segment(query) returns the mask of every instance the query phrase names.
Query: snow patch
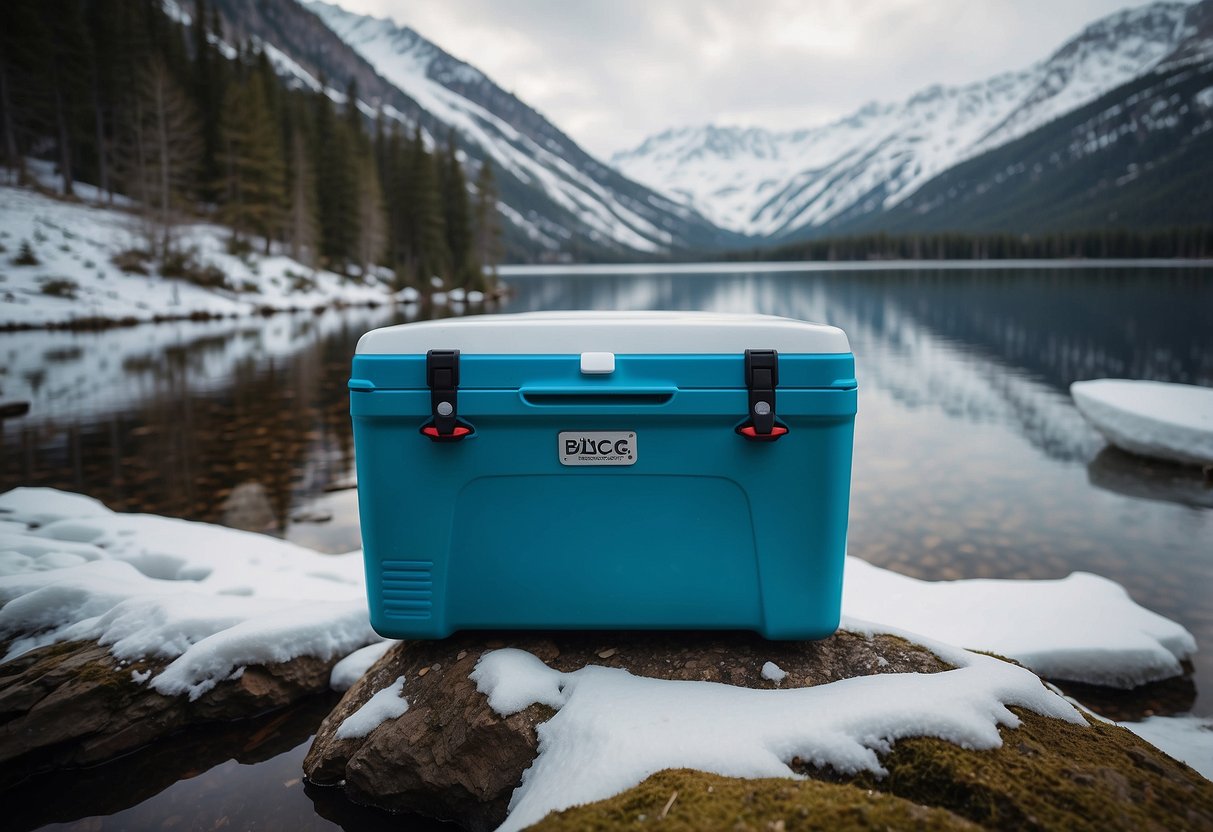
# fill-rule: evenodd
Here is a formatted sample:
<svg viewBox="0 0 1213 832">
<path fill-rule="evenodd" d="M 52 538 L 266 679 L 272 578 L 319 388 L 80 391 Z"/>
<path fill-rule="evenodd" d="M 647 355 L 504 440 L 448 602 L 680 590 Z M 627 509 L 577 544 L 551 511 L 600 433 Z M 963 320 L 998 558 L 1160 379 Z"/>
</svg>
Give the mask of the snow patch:
<svg viewBox="0 0 1213 832">
<path fill-rule="evenodd" d="M 355 651 L 337 663 L 333 668 L 330 675 L 330 687 L 336 691 L 346 691 L 364 675 L 370 667 L 384 655 L 390 648 L 400 642 L 396 640 L 384 640 Z"/>
<path fill-rule="evenodd" d="M 766 661 L 761 669 L 761 677 L 777 684 L 781 683 L 786 678 L 787 673 L 774 663 L 770 661 Z"/>
<path fill-rule="evenodd" d="M 345 719 L 338 727 L 335 733 L 337 739 L 351 739 L 364 737 L 385 721 L 396 718 L 407 712 L 408 704 L 403 694 L 405 676 L 399 676 L 393 684 L 377 692 L 356 711 Z"/>
<path fill-rule="evenodd" d="M 845 616 L 868 620 L 882 620 L 933 639 L 1012 658 L 1045 677 L 1126 688 L 1182 674 L 1181 661 L 1196 651 L 1195 639 L 1184 627 L 1136 604 L 1121 586 L 1100 576 L 1079 572 L 1060 580 L 1023 581 L 982 579 L 932 582 L 918 580 L 847 557 L 842 608 Z"/>
<path fill-rule="evenodd" d="M 887 753 L 899 738 L 931 735 L 975 750 L 1000 747 L 999 726 L 1017 727 L 1019 720 L 1007 707 L 1016 706 L 1081 725 L 1084 719 L 1069 703 L 1046 689 L 1032 672 L 990 657 L 945 650 L 956 669 L 936 674 L 892 674 L 848 679 L 816 687 L 761 691 L 710 682 L 661 680 L 634 676 L 625 670 L 590 665 L 569 673 L 554 670 L 529 653 L 510 648 L 483 655 L 471 677 L 494 709 L 504 717 L 537 702 L 559 709 L 554 717 L 538 726 L 539 753 L 510 800 L 510 813 L 500 830 L 521 830 L 553 811 L 609 797 L 635 785 L 659 770 L 686 767 L 732 777 L 798 777 L 789 766 L 792 757 L 847 773 L 863 771 L 884 775 L 878 754 Z"/>
</svg>

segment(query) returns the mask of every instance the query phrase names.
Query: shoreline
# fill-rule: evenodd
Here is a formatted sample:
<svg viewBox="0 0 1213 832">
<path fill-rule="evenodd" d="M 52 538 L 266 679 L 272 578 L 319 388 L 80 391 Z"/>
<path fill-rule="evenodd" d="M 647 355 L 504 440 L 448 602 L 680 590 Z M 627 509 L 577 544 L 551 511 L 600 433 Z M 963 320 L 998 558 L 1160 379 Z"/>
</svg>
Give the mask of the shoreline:
<svg viewBox="0 0 1213 832">
<path fill-rule="evenodd" d="M 650 275 L 671 274 L 720 274 L 742 271 L 765 273 L 842 271 L 846 272 L 948 270 L 995 270 L 1082 269 L 1086 268 L 1137 269 L 1213 268 L 1213 259 L 1192 259 L 1164 258 L 1142 259 L 1065 259 L 978 260 L 860 260 L 838 261 L 720 261 L 603 264 L 503 264 L 497 268 L 502 277 L 515 277 L 565 275 L 576 277 L 622 274 Z"/>
</svg>

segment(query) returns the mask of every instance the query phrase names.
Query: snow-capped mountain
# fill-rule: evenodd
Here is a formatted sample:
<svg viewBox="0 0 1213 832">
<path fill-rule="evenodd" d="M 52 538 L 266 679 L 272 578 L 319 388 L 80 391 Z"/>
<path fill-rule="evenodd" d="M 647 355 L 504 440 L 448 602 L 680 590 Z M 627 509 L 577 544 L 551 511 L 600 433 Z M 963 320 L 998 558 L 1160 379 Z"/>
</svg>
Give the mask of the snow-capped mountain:
<svg viewBox="0 0 1213 832">
<path fill-rule="evenodd" d="M 692 210 L 634 182 L 595 159 L 543 117 L 471 65 L 452 56 L 415 31 L 388 20 L 359 15 L 327 3 L 289 0 L 215 0 L 234 39 L 251 38 L 263 47 L 281 76 L 317 90 L 323 85 L 332 97 L 343 102 L 348 80 L 355 80 L 363 112 L 372 117 L 378 112 L 409 129 L 419 124 L 428 140 L 442 143 L 453 129 L 475 175 L 483 158 L 492 160 L 501 196 L 500 206 L 512 260 L 563 256 L 609 258 L 661 255 L 685 247 L 703 248 L 734 241 L 737 236 L 720 230 Z"/>
<path fill-rule="evenodd" d="M 778 237 L 844 227 L 894 208 L 935 176 L 957 164 L 1005 145 L 1163 64 L 1207 60 L 1213 0 L 1193 5 L 1166 1 L 1120 12 L 1096 21 L 1040 63 L 978 82 L 959 86 L 933 86 L 900 103 L 870 103 L 845 118 L 820 127 L 786 132 L 709 126 L 666 131 L 614 156 L 611 162 L 624 174 L 683 201 L 722 227 L 753 236 Z"/>
</svg>

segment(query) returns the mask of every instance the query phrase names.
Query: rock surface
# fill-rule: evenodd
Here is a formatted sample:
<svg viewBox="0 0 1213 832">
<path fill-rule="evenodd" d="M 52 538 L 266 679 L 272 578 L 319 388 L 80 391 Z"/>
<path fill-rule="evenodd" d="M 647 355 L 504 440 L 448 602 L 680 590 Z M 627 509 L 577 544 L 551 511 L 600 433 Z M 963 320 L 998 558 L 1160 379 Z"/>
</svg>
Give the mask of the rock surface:
<svg viewBox="0 0 1213 832">
<path fill-rule="evenodd" d="M 304 763 L 305 774 L 315 784 L 343 784 L 347 795 L 355 802 L 455 821 L 473 830 L 492 829 L 505 818 L 509 797 L 537 753 L 536 725 L 552 716 L 552 709 L 539 704 L 506 718 L 496 715 L 468 677 L 483 651 L 509 646 L 529 651 L 553 667 L 568 672 L 590 663 L 623 668 L 636 675 L 670 679 L 712 681 L 756 688 L 777 687 L 762 676 L 762 665 L 771 660 L 787 673 L 782 687 L 823 684 L 858 675 L 900 672 L 939 672 L 949 667 L 926 649 L 891 636 L 866 637 L 842 631 L 821 642 L 772 642 L 747 633 L 695 634 L 693 638 L 677 633 L 570 633 L 524 634 L 487 641 L 475 634 L 461 634 L 438 642 L 405 642 L 393 648 L 354 685 L 322 725 Z M 403 716 L 383 723 L 363 739 L 336 739 L 336 728 L 374 694 L 403 675 L 409 708 Z"/>
<path fill-rule="evenodd" d="M 468 677 L 483 652 L 508 646 L 527 650 L 558 670 L 571 672 L 589 663 L 623 668 L 638 676 L 720 682 L 754 688 L 776 688 L 761 672 L 769 660 L 788 673 L 779 687 L 811 686 L 859 675 L 906 672 L 934 673 L 950 668 L 927 649 L 895 637 L 840 632 L 824 641 L 779 643 L 746 634 L 610 633 L 511 634 L 486 641 L 483 635 L 464 634 L 439 642 L 404 642 L 391 649 L 348 692 L 323 723 L 303 765 L 313 784 L 338 786 L 356 803 L 452 820 L 473 831 L 493 828 L 504 819 L 511 794 L 537 753 L 536 727 L 554 713 L 540 704 L 506 718 L 496 715 Z M 1096 723 L 1082 727 L 1019 711 L 1022 727 L 1002 730 L 1003 748 L 978 753 L 932 738 L 902 740 L 882 759 L 889 777 L 845 776 L 791 764 L 814 781 L 732 780 L 694 772 L 662 772 L 615 798 L 549 815 L 538 828 L 563 829 L 647 828 L 659 816 L 672 829 L 964 828 L 1107 829 L 1213 828 L 1213 784 L 1122 728 Z M 336 739 L 336 727 L 374 695 L 403 675 L 409 708 L 402 716 L 385 721 L 363 738 Z"/>
<path fill-rule="evenodd" d="M 163 666 L 152 661 L 118 665 L 107 648 L 92 642 L 68 642 L 36 649 L 0 666 L 0 789 L 36 772 L 58 768 L 90 765 L 117 757 L 188 725 L 249 717 L 327 690 L 331 667 L 335 662 L 305 656 L 285 663 L 248 667 L 238 678 L 222 682 L 192 703 L 186 696 L 167 697 L 132 679 L 132 673 L 158 672 Z"/>
</svg>

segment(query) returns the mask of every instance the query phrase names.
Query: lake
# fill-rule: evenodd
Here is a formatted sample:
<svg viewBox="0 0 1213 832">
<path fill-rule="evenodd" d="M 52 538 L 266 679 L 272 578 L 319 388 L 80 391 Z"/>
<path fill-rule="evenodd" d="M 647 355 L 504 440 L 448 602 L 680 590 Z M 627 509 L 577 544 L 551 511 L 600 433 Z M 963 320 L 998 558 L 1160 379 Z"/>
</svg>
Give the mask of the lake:
<svg viewBox="0 0 1213 832">
<path fill-rule="evenodd" d="M 849 553 L 918 578 L 1058 578 L 1080 569 L 1116 579 L 1140 603 L 1187 626 L 1207 652 L 1213 639 L 1213 487 L 1195 470 L 1151 462 L 1111 450 L 1077 413 L 1067 392 L 1071 381 L 1102 377 L 1142 378 L 1213 386 L 1213 267 L 955 264 L 766 266 L 734 265 L 506 270 L 511 297 L 492 311 L 559 309 L 670 309 L 769 313 L 836 324 L 850 335 L 859 379 Z M 93 333 L 31 332 L 0 334 L 0 400 L 30 400 L 32 413 L 0 424 L 0 492 L 19 485 L 45 485 L 87 493 L 120 510 L 154 512 L 266 532 L 334 553 L 358 547 L 356 492 L 346 488 L 354 459 L 344 384 L 356 340 L 367 329 L 431 314 L 429 308 L 405 307 L 144 326 Z M 377 828 L 388 820 L 297 781 L 306 742 L 330 703 L 306 703 L 268 722 L 174 741 L 78 776 L 80 788 L 64 790 L 65 774 L 43 778 L 2 799 L 23 830 L 60 822 L 87 830 L 137 826 L 172 814 L 188 829 L 235 817 L 237 828 Z M 1068 691 L 1115 718 L 1187 711 L 1213 715 L 1213 660 L 1201 652 L 1190 676 L 1123 695 L 1066 685 Z M 240 738 L 251 731 L 264 740 L 251 751 Z M 118 781 L 139 781 L 142 788 L 115 789 Z M 484 311 L 443 307 L 439 314 Z"/>
</svg>

